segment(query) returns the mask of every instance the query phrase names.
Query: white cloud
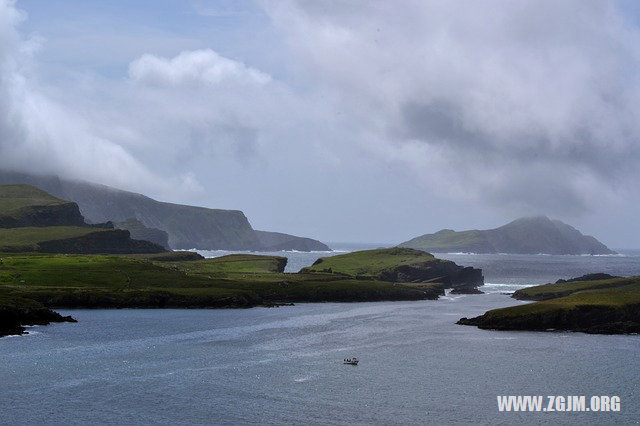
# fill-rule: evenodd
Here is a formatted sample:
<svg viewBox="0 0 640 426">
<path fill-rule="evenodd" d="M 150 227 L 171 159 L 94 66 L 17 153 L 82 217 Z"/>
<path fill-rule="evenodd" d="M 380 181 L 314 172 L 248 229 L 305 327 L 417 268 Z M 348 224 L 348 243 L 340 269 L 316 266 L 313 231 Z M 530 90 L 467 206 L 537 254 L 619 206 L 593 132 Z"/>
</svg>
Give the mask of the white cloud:
<svg viewBox="0 0 640 426">
<path fill-rule="evenodd" d="M 129 75 L 135 82 L 156 85 L 216 85 L 230 81 L 235 83 L 264 85 L 271 80 L 270 76 L 258 70 L 246 66 L 239 62 L 222 57 L 212 50 L 207 50 L 186 51 L 171 59 L 161 58 L 150 54 L 146 54 L 131 63 L 129 67 Z"/>
</svg>

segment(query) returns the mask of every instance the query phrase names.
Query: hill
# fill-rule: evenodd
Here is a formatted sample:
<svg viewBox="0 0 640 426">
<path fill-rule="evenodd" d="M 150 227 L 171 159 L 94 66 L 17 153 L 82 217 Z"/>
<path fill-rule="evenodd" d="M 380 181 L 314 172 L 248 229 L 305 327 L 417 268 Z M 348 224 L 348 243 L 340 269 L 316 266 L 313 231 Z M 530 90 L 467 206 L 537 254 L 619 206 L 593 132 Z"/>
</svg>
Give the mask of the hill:
<svg viewBox="0 0 640 426">
<path fill-rule="evenodd" d="M 44 176 L 8 171 L 0 171 L 0 184 L 11 184 L 20 183 L 32 185 L 58 197 L 76 202 L 88 223 L 100 223 L 110 221 L 118 223 L 134 218 L 148 228 L 154 228 L 167 232 L 170 247 L 175 249 L 242 250 L 271 251 L 277 246 L 277 250 L 304 250 L 300 247 L 319 247 L 320 242 L 284 234 L 272 235 L 264 235 L 253 229 L 243 212 L 235 210 L 212 209 L 157 201 L 141 194 L 125 191 L 102 185 L 76 180 L 66 180 L 53 176 Z"/>
<path fill-rule="evenodd" d="M 616 253 L 591 236 L 586 236 L 571 226 L 558 220 L 552 220 L 543 215 L 518 219 L 498 228 L 487 230 L 471 230 L 458 232 L 447 229 L 442 230 L 433 234 L 426 234 L 400 244 L 399 246 L 434 252 L 508 253 L 513 254 L 540 254 L 573 255 L 587 254 L 596 255 Z"/>
<path fill-rule="evenodd" d="M 321 272 L 346 275 L 352 278 L 412 283 L 425 282 L 441 283 L 443 288 L 452 288 L 458 292 L 477 292 L 476 287 L 484 285 L 484 280 L 480 269 L 459 266 L 451 261 L 439 259 L 428 253 L 422 251 L 406 248 L 389 248 L 354 252 L 330 257 L 320 258 L 311 267 L 303 268 L 302 272 Z"/>
</svg>

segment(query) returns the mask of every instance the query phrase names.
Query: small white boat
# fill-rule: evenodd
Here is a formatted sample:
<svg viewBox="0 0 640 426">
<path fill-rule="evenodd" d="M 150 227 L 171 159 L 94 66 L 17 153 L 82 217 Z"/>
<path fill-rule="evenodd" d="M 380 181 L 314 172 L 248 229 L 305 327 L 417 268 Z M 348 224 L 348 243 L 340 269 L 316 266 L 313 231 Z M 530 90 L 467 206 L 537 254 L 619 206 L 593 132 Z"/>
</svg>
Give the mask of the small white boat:
<svg viewBox="0 0 640 426">
<path fill-rule="evenodd" d="M 345 364 L 354 365 L 358 365 L 359 360 L 355 357 L 351 358 L 348 358 L 343 360 L 344 365 Z"/>
</svg>

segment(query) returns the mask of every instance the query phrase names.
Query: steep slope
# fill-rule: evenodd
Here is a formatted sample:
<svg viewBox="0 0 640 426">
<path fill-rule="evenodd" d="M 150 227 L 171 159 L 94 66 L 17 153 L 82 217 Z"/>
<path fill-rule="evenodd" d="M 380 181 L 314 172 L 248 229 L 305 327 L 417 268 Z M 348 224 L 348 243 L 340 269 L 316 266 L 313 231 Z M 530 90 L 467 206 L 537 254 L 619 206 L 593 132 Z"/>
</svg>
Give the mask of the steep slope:
<svg viewBox="0 0 640 426">
<path fill-rule="evenodd" d="M 88 222 L 99 223 L 110 221 L 116 223 L 135 218 L 148 228 L 154 228 L 167 232 L 170 248 L 193 248 L 213 250 L 221 249 L 230 250 L 267 250 L 258 233 L 254 231 L 245 215 L 241 211 L 215 209 L 160 202 L 143 195 L 83 181 L 64 180 L 54 176 L 45 176 L 0 170 L 0 184 L 19 183 L 30 184 L 61 198 L 75 201 Z M 285 250 L 298 249 L 306 244 L 312 247 L 321 243 L 314 240 L 303 242 L 296 237 L 280 234 L 287 237 L 278 239 L 279 243 L 270 245 L 269 250 L 277 246 L 277 250 Z"/>
<path fill-rule="evenodd" d="M 511 253 L 518 254 L 536 254 L 540 253 L 561 255 L 566 254 L 574 255 L 583 254 L 611 254 L 615 253 L 593 237 L 584 235 L 574 228 L 558 220 L 552 220 L 544 216 L 537 216 L 518 219 L 508 224 L 498 228 L 489 230 L 475 230 L 458 232 L 450 230 L 443 230 L 433 234 L 426 234 L 400 244 L 400 246 L 435 252 Z"/>
</svg>

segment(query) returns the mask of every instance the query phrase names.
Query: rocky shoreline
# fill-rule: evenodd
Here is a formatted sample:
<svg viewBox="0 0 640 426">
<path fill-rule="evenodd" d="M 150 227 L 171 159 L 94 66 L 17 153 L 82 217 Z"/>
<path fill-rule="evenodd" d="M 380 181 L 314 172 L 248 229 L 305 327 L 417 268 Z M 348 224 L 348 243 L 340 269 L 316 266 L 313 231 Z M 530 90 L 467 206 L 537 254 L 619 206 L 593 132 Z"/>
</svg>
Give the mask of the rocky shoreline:
<svg viewBox="0 0 640 426">
<path fill-rule="evenodd" d="M 11 335 L 17 335 L 28 334 L 25 328 L 26 326 L 41 325 L 46 325 L 57 322 L 78 322 L 70 316 L 63 316 L 38 302 L 31 299 L 16 297 L 2 297 L 0 300 L 0 337 Z"/>
</svg>

